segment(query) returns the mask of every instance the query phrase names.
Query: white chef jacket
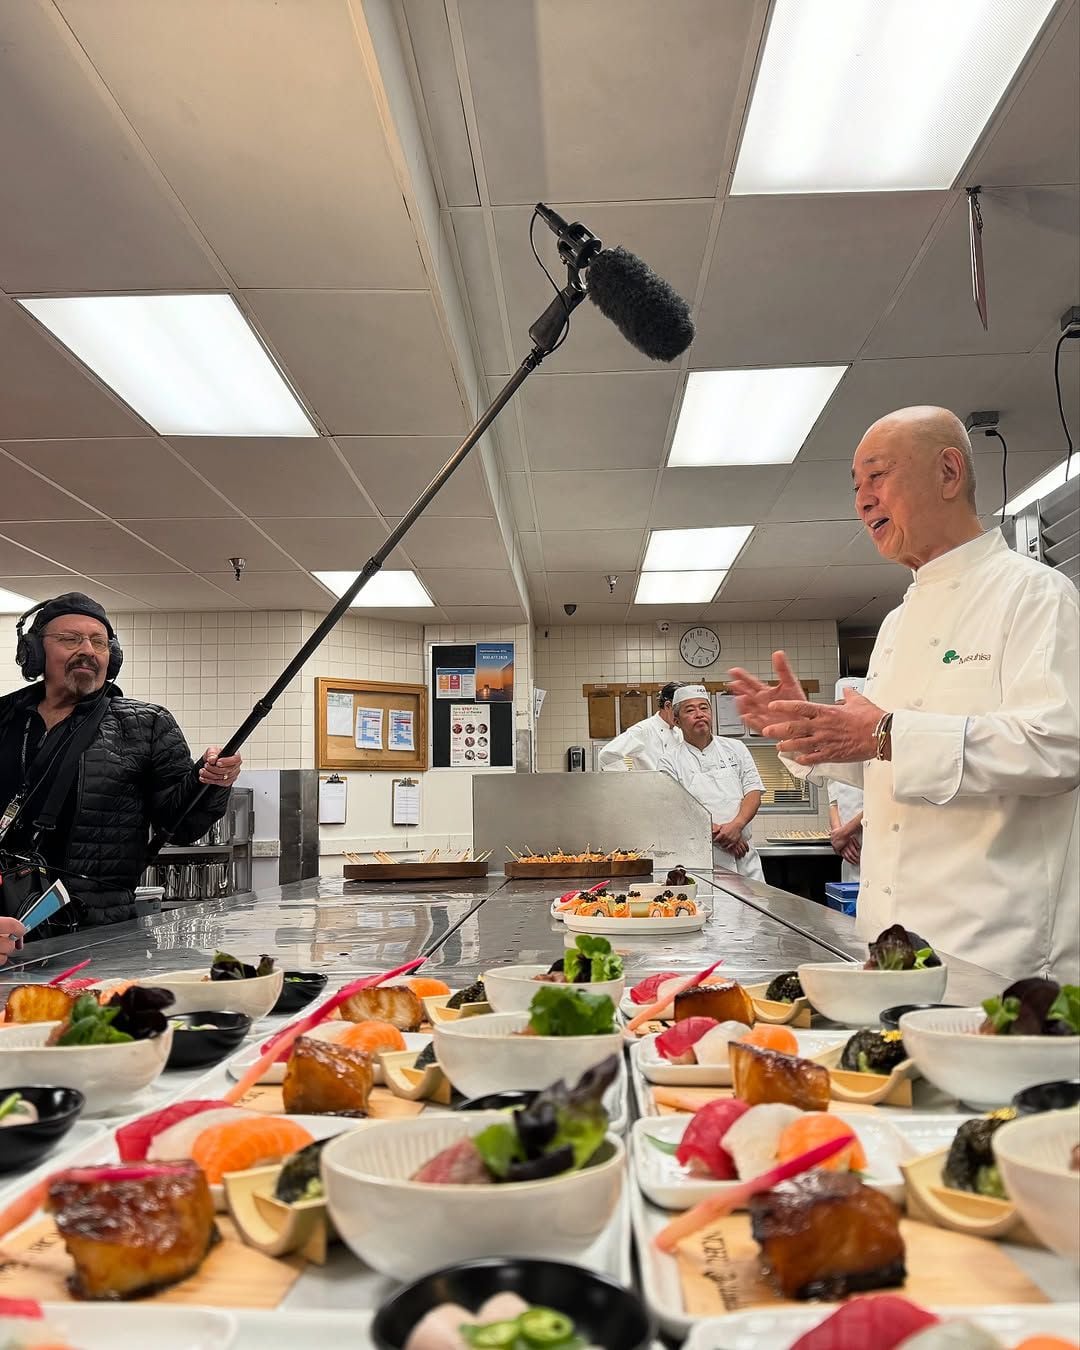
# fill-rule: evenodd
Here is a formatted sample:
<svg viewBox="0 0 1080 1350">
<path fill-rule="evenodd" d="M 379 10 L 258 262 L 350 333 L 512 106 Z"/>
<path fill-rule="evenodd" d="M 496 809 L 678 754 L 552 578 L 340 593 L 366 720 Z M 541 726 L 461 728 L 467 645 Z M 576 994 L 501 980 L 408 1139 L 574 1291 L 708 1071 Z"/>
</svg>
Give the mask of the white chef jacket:
<svg viewBox="0 0 1080 1350">
<path fill-rule="evenodd" d="M 828 801 L 837 806 L 841 824 L 846 823 L 863 810 L 864 795 L 862 790 L 843 782 L 828 780 Z M 841 878 L 844 882 L 858 881 L 860 877 L 860 865 L 850 863 L 842 859 Z"/>
<path fill-rule="evenodd" d="M 1019 556 L 994 529 L 920 567 L 900 606 L 885 619 L 872 652 L 865 695 L 893 714 L 890 762 L 821 765 L 810 771 L 791 762 L 792 771 L 819 782 L 830 777 L 865 788 L 862 872 L 855 927 L 867 939 L 898 920 L 942 950 L 1012 979 L 1049 974 L 1062 982 L 1076 982 L 1080 973 L 1080 862 L 1078 858 L 1080 758 L 1080 602 L 1071 582 L 1044 564 Z"/>
<path fill-rule="evenodd" d="M 604 746 L 598 753 L 598 768 L 602 771 L 657 771 L 663 756 L 682 742 L 681 731 L 672 727 L 657 713 L 636 723 Z"/>
<path fill-rule="evenodd" d="M 746 794 L 752 791 L 764 791 L 764 785 L 749 750 L 741 742 L 714 736 L 704 750 L 699 750 L 684 740 L 662 760 L 659 767 L 680 783 L 709 811 L 714 824 L 729 821 L 736 815 Z M 762 882 L 764 878 L 759 856 L 752 846 L 740 860 L 714 844 L 713 849 L 714 867 L 732 871 Z M 742 837 L 750 845 L 752 831 L 749 825 L 742 830 Z"/>
</svg>

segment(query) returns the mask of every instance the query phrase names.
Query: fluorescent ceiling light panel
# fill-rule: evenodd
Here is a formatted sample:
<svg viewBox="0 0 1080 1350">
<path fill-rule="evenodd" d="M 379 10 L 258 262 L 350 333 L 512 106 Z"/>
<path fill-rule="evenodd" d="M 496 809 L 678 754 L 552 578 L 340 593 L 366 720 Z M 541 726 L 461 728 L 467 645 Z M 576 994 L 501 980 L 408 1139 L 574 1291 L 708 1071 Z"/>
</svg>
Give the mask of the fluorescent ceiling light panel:
<svg viewBox="0 0 1080 1350">
<path fill-rule="evenodd" d="M 668 467 L 735 466 L 793 462 L 848 366 L 834 366 L 692 371 L 689 375 L 668 461 Z"/>
<path fill-rule="evenodd" d="M 1048 495 L 1066 481 L 1064 461 L 1043 475 L 1006 504 L 1004 514 L 1008 516 L 1014 516 L 1027 505 Z M 1080 473 L 1080 454 L 1074 454 L 1069 468 L 1068 479 L 1073 481 Z M 1000 509 L 995 514 L 1001 516 Z"/>
<path fill-rule="evenodd" d="M 4 588 L 0 587 L 0 613 L 21 615 L 34 606 L 35 601 Z"/>
<path fill-rule="evenodd" d="M 231 296 L 223 294 L 186 294 L 23 299 L 18 302 L 160 434 L 171 436 L 245 436 L 312 437 L 319 434 Z"/>
<path fill-rule="evenodd" d="M 704 571 L 730 568 L 754 527 L 746 526 L 652 530 L 642 567 L 644 572 L 673 571 Z"/>
<path fill-rule="evenodd" d="M 724 570 L 708 571 L 682 571 L 648 572 L 641 574 L 634 599 L 634 604 L 680 604 L 705 603 L 710 602 L 727 574 Z"/>
<path fill-rule="evenodd" d="M 379 572 L 371 578 L 349 608 L 408 608 L 433 607 L 433 602 L 414 572 L 410 570 L 392 570 Z M 354 571 L 317 571 L 312 574 L 340 598 L 359 574 Z"/>
<path fill-rule="evenodd" d="M 1055 0 L 808 0 L 775 0 L 733 178 L 732 195 L 946 189 L 953 183 L 1053 7 Z"/>
</svg>

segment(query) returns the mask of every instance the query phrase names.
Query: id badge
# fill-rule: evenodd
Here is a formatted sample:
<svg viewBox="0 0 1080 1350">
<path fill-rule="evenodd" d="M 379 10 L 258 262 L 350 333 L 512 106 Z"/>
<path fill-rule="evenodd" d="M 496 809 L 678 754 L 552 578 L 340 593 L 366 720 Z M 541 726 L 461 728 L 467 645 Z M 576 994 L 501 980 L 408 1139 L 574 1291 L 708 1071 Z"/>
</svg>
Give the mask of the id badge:
<svg viewBox="0 0 1080 1350">
<path fill-rule="evenodd" d="M 17 794 L 8 804 L 0 818 L 0 842 L 4 838 L 17 817 L 21 806 L 21 795 Z"/>
</svg>

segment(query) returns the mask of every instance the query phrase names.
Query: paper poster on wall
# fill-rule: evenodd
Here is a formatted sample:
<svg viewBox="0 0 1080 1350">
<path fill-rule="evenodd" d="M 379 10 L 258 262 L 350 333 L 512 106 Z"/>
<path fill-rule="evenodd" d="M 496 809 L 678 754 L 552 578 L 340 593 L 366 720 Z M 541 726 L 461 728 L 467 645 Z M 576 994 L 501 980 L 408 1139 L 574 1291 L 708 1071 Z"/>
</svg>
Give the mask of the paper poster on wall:
<svg viewBox="0 0 1080 1350">
<path fill-rule="evenodd" d="M 451 706 L 450 745 L 450 767 L 482 768 L 490 766 L 490 726 L 488 709 L 480 704 L 455 704 Z"/>
<path fill-rule="evenodd" d="M 436 697 L 440 699 L 471 699 L 476 697 L 475 680 L 475 669 L 471 667 L 448 667 L 436 669 Z"/>
<path fill-rule="evenodd" d="M 356 749 L 379 750 L 383 749 L 383 709 L 377 708 L 356 707 L 355 743 Z"/>
<path fill-rule="evenodd" d="M 414 714 L 412 710 L 404 709 L 390 709 L 389 716 L 388 751 L 414 751 Z"/>
<path fill-rule="evenodd" d="M 328 691 L 326 698 L 326 710 L 327 736 L 341 736 L 348 737 L 353 735 L 353 695 L 349 692 Z"/>
<path fill-rule="evenodd" d="M 476 643 L 476 658 L 475 697 L 480 700 L 494 702 L 511 702 L 513 698 L 514 676 L 514 643 Z"/>
</svg>

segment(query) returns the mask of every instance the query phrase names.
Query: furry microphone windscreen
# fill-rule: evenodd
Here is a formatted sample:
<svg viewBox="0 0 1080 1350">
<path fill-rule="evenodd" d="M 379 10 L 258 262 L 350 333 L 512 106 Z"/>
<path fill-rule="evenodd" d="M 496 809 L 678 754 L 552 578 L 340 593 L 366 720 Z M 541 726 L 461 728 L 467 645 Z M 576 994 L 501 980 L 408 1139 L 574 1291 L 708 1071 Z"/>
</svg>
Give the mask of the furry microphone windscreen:
<svg viewBox="0 0 1080 1350">
<path fill-rule="evenodd" d="M 691 345 L 695 332 L 688 305 L 667 282 L 653 272 L 642 260 L 621 247 L 602 250 L 589 264 L 587 278 L 589 298 L 635 348 L 654 360 L 672 362 Z"/>
</svg>

